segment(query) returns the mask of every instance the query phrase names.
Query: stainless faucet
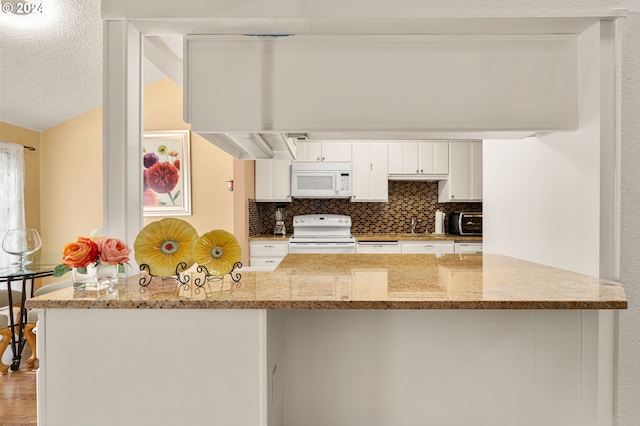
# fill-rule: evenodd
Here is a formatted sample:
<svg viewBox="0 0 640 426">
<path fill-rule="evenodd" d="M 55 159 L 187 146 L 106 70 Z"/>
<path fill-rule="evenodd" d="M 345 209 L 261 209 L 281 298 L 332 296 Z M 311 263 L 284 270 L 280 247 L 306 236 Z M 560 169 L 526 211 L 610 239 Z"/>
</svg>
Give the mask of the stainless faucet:
<svg viewBox="0 0 640 426">
<path fill-rule="evenodd" d="M 416 225 L 420 222 L 422 221 L 414 216 L 411 220 L 411 233 L 414 234 L 415 232 Z"/>
</svg>

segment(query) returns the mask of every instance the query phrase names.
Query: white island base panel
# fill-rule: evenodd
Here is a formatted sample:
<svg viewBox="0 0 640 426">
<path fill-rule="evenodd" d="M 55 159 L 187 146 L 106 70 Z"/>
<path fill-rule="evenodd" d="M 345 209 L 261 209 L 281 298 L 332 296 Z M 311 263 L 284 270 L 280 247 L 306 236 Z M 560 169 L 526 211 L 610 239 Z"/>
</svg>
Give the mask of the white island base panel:
<svg viewBox="0 0 640 426">
<path fill-rule="evenodd" d="M 235 310 L 204 310 L 43 309 L 38 326 L 38 425 L 43 426 L 129 425 L 356 426 L 467 425 L 482 426 L 604 426 L 613 425 L 614 365 L 616 311 L 578 310 L 515 310 L 493 311 L 469 310 L 322 310 L 291 311 Z"/>
</svg>

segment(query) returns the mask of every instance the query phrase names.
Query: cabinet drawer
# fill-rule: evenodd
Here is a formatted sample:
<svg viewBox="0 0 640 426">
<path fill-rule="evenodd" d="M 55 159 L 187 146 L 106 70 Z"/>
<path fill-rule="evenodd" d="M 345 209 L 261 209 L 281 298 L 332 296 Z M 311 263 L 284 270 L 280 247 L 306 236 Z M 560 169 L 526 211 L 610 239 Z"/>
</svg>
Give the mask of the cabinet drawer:
<svg viewBox="0 0 640 426">
<path fill-rule="evenodd" d="M 454 242 L 436 242 L 426 241 L 424 242 L 413 242 L 401 243 L 401 249 L 403 254 L 454 254 Z"/>
<path fill-rule="evenodd" d="M 275 242 L 262 241 L 258 242 L 250 242 L 250 257 L 285 257 L 288 253 L 288 242 Z"/>
<path fill-rule="evenodd" d="M 282 260 L 284 258 L 277 258 L 251 257 L 250 260 L 250 266 L 253 267 L 273 267 L 273 268 L 277 267 Z"/>
<path fill-rule="evenodd" d="M 483 247 L 482 243 L 476 242 L 466 243 L 463 242 L 459 243 L 455 243 L 455 254 L 479 254 L 483 253 Z"/>
<path fill-rule="evenodd" d="M 364 242 L 362 243 L 358 243 L 356 247 L 356 253 L 369 254 L 400 254 L 401 252 L 400 246 L 397 242 L 395 243 L 372 243 Z"/>
</svg>

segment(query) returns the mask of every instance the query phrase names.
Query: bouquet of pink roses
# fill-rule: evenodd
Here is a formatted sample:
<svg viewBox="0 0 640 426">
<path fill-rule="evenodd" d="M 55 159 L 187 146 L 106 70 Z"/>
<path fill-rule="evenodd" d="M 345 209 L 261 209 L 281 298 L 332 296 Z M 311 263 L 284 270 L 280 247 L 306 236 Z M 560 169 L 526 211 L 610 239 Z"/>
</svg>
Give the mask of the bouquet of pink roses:
<svg viewBox="0 0 640 426">
<path fill-rule="evenodd" d="M 117 238 L 98 237 L 79 237 L 77 241 L 66 244 L 63 249 L 62 258 L 62 264 L 56 266 L 54 270 L 54 276 L 57 277 L 61 276 L 75 268 L 79 269 L 81 272 L 86 273 L 86 267 L 92 264 L 97 266 L 99 263 L 111 265 L 118 265 L 119 272 L 124 272 L 124 264 L 129 261 L 130 248 L 123 242 Z"/>
</svg>

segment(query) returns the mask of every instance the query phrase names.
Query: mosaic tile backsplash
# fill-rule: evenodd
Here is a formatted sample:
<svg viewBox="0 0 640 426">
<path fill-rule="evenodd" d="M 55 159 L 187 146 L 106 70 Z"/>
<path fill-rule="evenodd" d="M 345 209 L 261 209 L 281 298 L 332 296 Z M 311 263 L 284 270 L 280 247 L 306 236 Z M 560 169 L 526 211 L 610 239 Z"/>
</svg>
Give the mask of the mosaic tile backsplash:
<svg viewBox="0 0 640 426">
<path fill-rule="evenodd" d="M 273 234 L 275 210 L 278 205 L 284 205 L 287 213 L 285 224 L 288 234 L 293 232 L 292 220 L 294 216 L 304 214 L 340 214 L 352 216 L 352 233 L 399 233 L 410 232 L 411 220 L 414 216 L 422 221 L 416 226 L 416 233 L 434 232 L 435 222 L 435 211 L 439 209 L 447 214 L 455 211 L 482 212 L 482 203 L 438 203 L 438 181 L 389 181 L 389 200 L 385 203 L 373 202 L 369 203 L 351 202 L 346 199 L 295 199 L 290 203 L 257 203 L 253 200 L 249 201 L 250 235 Z M 448 225 L 445 219 L 445 230 Z"/>
</svg>

